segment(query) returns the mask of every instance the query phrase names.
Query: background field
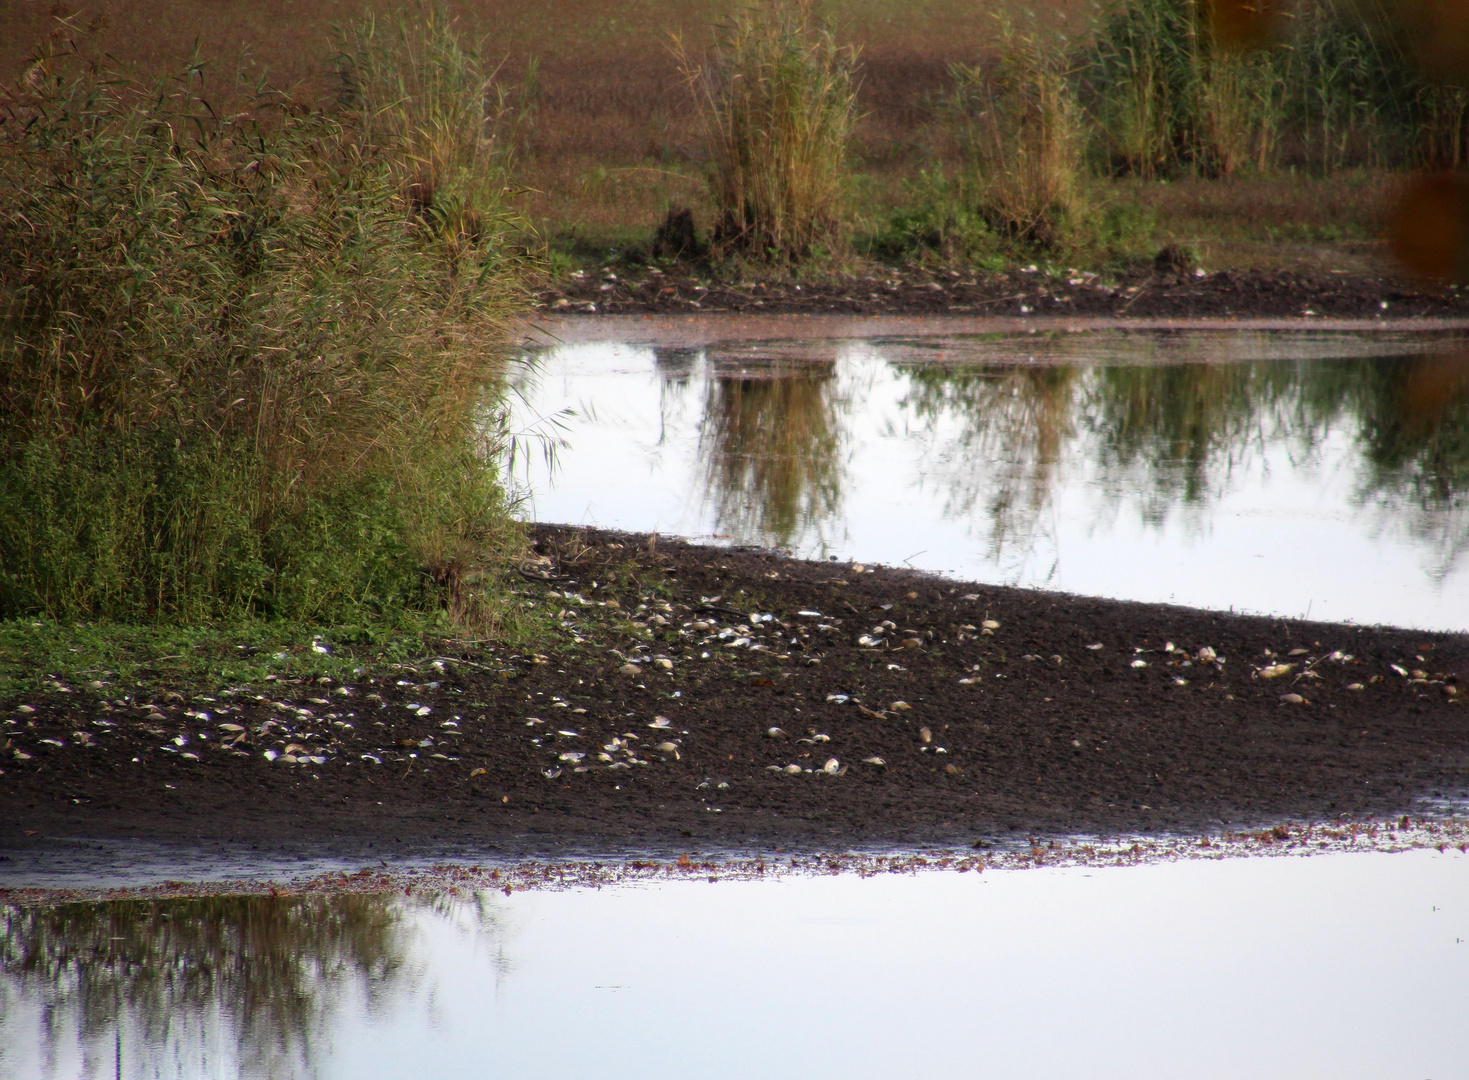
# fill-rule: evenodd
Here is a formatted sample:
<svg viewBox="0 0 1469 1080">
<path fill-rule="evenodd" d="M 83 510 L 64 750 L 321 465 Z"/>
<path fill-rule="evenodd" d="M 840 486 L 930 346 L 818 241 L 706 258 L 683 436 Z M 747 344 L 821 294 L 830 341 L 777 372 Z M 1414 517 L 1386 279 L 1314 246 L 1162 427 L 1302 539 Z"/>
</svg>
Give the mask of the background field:
<svg viewBox="0 0 1469 1080">
<path fill-rule="evenodd" d="M 611 3 L 586 0 L 459 0 L 448 4 L 465 36 L 503 64 L 502 75 L 511 84 L 522 83 L 533 69 L 534 124 L 527 129 L 522 176 L 530 190 L 523 205 L 556 250 L 591 259 L 645 239 L 670 205 L 692 206 L 702 228 L 709 220 L 695 120 L 671 45 L 676 34 L 697 54 L 711 39 L 711 26 L 734 7 L 726 0 L 620 0 Z M 947 87 L 950 64 L 978 60 L 999 5 L 948 0 L 832 0 L 820 7 L 833 21 L 842 40 L 861 47 L 860 107 L 852 201 L 857 230 L 882 220 L 919 169 L 953 156 L 935 121 L 935 105 Z M 1356 171 L 1324 178 L 1286 175 L 1266 179 L 1180 180 L 1169 184 L 1101 181 L 1105 200 L 1133 202 L 1153 214 L 1153 242 L 1191 241 L 1211 266 L 1288 265 L 1364 271 L 1379 264 L 1380 218 L 1393 178 L 1380 172 Z M 106 19 L 106 45 L 118 58 L 158 72 L 174 68 L 195 44 L 215 62 L 222 95 L 239 69 L 311 95 L 325 92 L 335 25 L 365 10 L 356 0 L 203 0 L 100 0 L 74 10 Z M 0 74 L 11 78 L 54 19 L 50 0 L 5 0 L 0 38 Z M 1041 22 L 1083 36 L 1097 7 L 1079 0 L 1052 0 L 1037 11 Z"/>
</svg>

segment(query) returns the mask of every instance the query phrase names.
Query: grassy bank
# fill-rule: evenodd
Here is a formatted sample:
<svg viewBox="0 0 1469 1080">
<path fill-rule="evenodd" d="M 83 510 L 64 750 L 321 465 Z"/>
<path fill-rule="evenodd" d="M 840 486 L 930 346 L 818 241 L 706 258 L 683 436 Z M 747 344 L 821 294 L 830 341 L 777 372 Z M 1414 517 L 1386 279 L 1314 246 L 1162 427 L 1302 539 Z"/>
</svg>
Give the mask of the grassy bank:
<svg viewBox="0 0 1469 1080">
<path fill-rule="evenodd" d="M 1041 5 L 831 0 L 813 11 L 831 27 L 835 46 L 859 51 L 853 120 L 842 187 L 843 246 L 821 248 L 841 260 L 1002 262 L 1035 254 L 1010 252 L 1004 227 L 983 211 L 970 103 L 992 91 L 983 81 L 1025 52 L 1005 49 L 1000 15 L 1010 16 L 1010 42 L 1037 41 L 1072 90 L 1080 115 L 1080 172 L 1070 194 L 1074 237 L 1061 261 L 1142 260 L 1170 242 L 1192 246 L 1213 267 L 1278 266 L 1358 270 L 1382 266 L 1377 244 L 1396 177 L 1422 160 L 1463 160 L 1463 93 L 1415 82 L 1403 36 L 1366 35 L 1355 15 L 1389 9 L 1384 3 L 1317 0 L 1302 6 L 1288 39 L 1276 48 L 1242 56 L 1209 49 L 1185 0 L 1132 0 L 1119 6 L 1055 0 Z M 532 13 L 508 0 L 458 0 L 449 7 L 466 41 L 479 43 L 506 85 L 525 85 L 535 121 L 519 133 L 526 210 L 561 271 L 648 254 L 668 210 L 688 207 L 702 237 L 714 234 L 725 213 L 706 171 L 712 159 L 697 95 L 691 95 L 670 35 L 679 34 L 687 60 L 707 60 L 737 4 L 632 0 L 592 12 L 570 0 L 555 0 Z M 154 65 L 186 51 L 195 33 L 228 65 L 235 60 L 307 95 L 330 88 L 331 68 L 323 60 L 331 26 L 357 11 L 342 0 L 310 0 L 268 18 L 264 5 L 234 5 L 225 17 L 207 19 L 177 0 L 103 1 L 120 54 Z M 956 64 L 983 79 L 956 78 Z"/>
<path fill-rule="evenodd" d="M 507 202 L 516 113 L 485 62 L 463 46 L 440 12 L 426 8 L 390 21 L 359 20 L 342 31 L 332 100 L 307 102 L 263 83 L 216 86 L 202 57 L 161 79 L 145 78 L 109 58 L 104 27 L 61 19 L 0 103 L 0 607 L 7 644 L 43 662 L 54 627 L 74 627 L 82 655 L 109 634 L 124 654 L 151 641 L 209 639 L 212 627 L 272 649 L 307 626 L 334 628 L 345 641 L 439 632 L 514 633 L 508 578 L 524 544 L 499 474 L 503 440 L 503 346 L 531 270 L 526 228 Z"/>
</svg>

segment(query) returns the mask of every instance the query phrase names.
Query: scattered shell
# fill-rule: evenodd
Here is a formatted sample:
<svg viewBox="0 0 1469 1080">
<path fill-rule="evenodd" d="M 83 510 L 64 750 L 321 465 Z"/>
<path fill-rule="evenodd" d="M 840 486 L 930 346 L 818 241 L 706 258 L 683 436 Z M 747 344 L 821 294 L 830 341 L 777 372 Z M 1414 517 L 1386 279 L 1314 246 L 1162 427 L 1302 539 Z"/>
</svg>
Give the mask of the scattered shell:
<svg viewBox="0 0 1469 1080">
<path fill-rule="evenodd" d="M 1302 695 L 1295 693 L 1288 693 L 1280 696 L 1280 700 L 1284 703 L 1293 704 L 1303 704 L 1306 700 Z"/>
<path fill-rule="evenodd" d="M 296 755 L 287 753 L 280 756 L 279 760 L 288 764 L 293 764 L 297 763 L 298 759 Z"/>
<path fill-rule="evenodd" d="M 1301 648 L 1290 649 L 1287 655 L 1292 657 L 1299 656 L 1303 656 L 1308 654 L 1309 650 Z"/>
<path fill-rule="evenodd" d="M 618 670 L 620 674 L 628 676 L 637 676 L 641 674 L 641 668 L 636 664 L 628 663 L 621 666 Z"/>
<path fill-rule="evenodd" d="M 1211 663 L 1217 659 L 1217 652 L 1211 647 L 1206 645 L 1199 648 L 1196 654 L 1196 661 L 1206 664 Z"/>
<path fill-rule="evenodd" d="M 792 775 L 796 775 L 800 774 L 802 770 L 800 765 L 794 764 L 790 764 L 785 767 L 783 771 L 788 774 Z"/>
<path fill-rule="evenodd" d="M 1365 689 L 1364 684 L 1359 682 L 1355 682 L 1347 685 L 1346 689 L 1350 691 L 1360 691 Z"/>
<path fill-rule="evenodd" d="M 827 695 L 825 700 L 829 703 L 843 704 L 850 700 L 849 695 L 837 693 Z"/>
<path fill-rule="evenodd" d="M 1130 666 L 1133 668 L 1144 668 L 1148 666 L 1148 662 L 1140 658 L 1131 661 Z"/>
<path fill-rule="evenodd" d="M 955 765 L 951 763 L 945 765 L 944 770 L 948 775 L 958 775 L 961 770 Z"/>
<path fill-rule="evenodd" d="M 830 741 L 830 736 L 823 733 L 817 733 L 812 736 L 812 743 L 824 743 Z"/>
<path fill-rule="evenodd" d="M 783 739 L 789 737 L 788 733 L 783 729 L 777 726 L 773 726 L 768 729 L 766 733 L 769 738 L 776 739 Z"/>
<path fill-rule="evenodd" d="M 840 767 L 839 760 L 833 757 L 828 759 L 823 766 L 823 772 L 829 775 L 834 775 L 839 771 Z"/>
<path fill-rule="evenodd" d="M 866 572 L 866 567 L 862 564 L 857 564 L 853 563 L 851 567 L 852 573 L 859 574 Z"/>
<path fill-rule="evenodd" d="M 469 774 L 471 778 L 478 776 L 487 774 L 487 770 L 481 767 L 473 770 Z"/>
<path fill-rule="evenodd" d="M 799 610 L 796 614 L 803 617 L 810 617 L 817 618 L 822 617 L 820 612 L 811 610 Z"/>
<path fill-rule="evenodd" d="M 1404 668 L 1396 664 L 1389 664 L 1390 668 L 1396 673 L 1403 677 L 1407 677 L 1408 673 Z"/>
<path fill-rule="evenodd" d="M 571 763 L 575 763 L 580 762 L 585 756 L 585 752 L 569 751 L 558 755 L 558 760 Z"/>
<path fill-rule="evenodd" d="M 999 629 L 1001 625 L 999 621 L 991 619 L 986 619 L 981 624 L 982 628 L 993 631 Z"/>
<path fill-rule="evenodd" d="M 873 757 L 864 758 L 862 763 L 864 763 L 876 766 L 885 766 L 885 760 L 879 756 L 871 756 Z"/>
<path fill-rule="evenodd" d="M 562 773 L 562 769 L 559 767 L 554 767 L 542 771 L 542 775 L 549 779 L 557 779 Z"/>
<path fill-rule="evenodd" d="M 896 711 L 902 711 L 911 710 L 912 707 L 907 703 L 903 701 L 895 701 L 891 704 L 890 709 Z"/>
<path fill-rule="evenodd" d="M 1092 643 L 1085 646 L 1088 650 L 1096 651 L 1105 648 L 1104 644 L 1100 642 Z"/>
<path fill-rule="evenodd" d="M 881 639 L 865 634 L 858 638 L 857 642 L 860 646 L 869 647 L 875 647 L 881 645 Z"/>
<path fill-rule="evenodd" d="M 671 659 L 661 658 L 654 661 L 659 668 L 666 670 L 672 670 L 674 665 Z"/>
<path fill-rule="evenodd" d="M 218 725 L 220 730 L 228 732 L 242 732 L 246 730 L 244 726 L 238 724 L 228 723 L 222 723 Z"/>
<path fill-rule="evenodd" d="M 1279 677 L 1290 673 L 1296 665 L 1292 664 L 1283 664 L 1274 664 L 1263 667 L 1258 672 L 1261 677 L 1269 679 Z"/>
<path fill-rule="evenodd" d="M 932 734 L 929 728 L 925 726 L 919 729 L 919 738 L 922 743 L 927 744 L 932 742 Z"/>
<path fill-rule="evenodd" d="M 574 730 L 566 729 L 556 731 L 558 735 L 568 737 L 580 737 L 579 732 Z"/>
<path fill-rule="evenodd" d="M 661 753 L 667 754 L 676 753 L 678 749 L 676 744 L 670 741 L 666 741 L 656 745 L 654 749 Z"/>
<path fill-rule="evenodd" d="M 267 761 L 273 762 L 280 756 L 276 750 L 265 750 L 263 755 Z"/>
</svg>

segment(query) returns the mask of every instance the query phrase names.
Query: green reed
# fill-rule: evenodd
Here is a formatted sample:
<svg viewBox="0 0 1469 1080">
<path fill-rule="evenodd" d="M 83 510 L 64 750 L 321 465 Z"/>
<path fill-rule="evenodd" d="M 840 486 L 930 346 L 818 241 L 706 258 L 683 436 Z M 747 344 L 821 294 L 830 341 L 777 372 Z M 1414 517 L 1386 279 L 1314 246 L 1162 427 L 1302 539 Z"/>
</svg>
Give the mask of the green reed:
<svg viewBox="0 0 1469 1080">
<path fill-rule="evenodd" d="M 519 541 L 496 472 L 502 343 L 523 291 L 513 216 L 504 209 L 505 174 L 493 154 L 494 113 L 484 114 L 486 74 L 478 59 L 453 45 L 451 27 L 436 18 L 400 23 L 394 47 L 375 55 L 370 23 L 347 36 L 352 91 L 336 109 L 315 110 L 263 86 L 212 94 L 201 59 L 159 84 L 144 84 L 92 54 L 95 44 L 74 22 L 62 22 L 0 107 L 0 616 L 202 619 L 248 615 L 320 619 L 447 605 L 458 619 L 495 621 L 495 569 Z M 434 98 L 417 75 L 395 99 L 373 90 L 374 57 L 396 56 L 411 71 L 439 71 Z M 433 200 L 414 194 L 426 174 L 434 181 Z"/>
</svg>

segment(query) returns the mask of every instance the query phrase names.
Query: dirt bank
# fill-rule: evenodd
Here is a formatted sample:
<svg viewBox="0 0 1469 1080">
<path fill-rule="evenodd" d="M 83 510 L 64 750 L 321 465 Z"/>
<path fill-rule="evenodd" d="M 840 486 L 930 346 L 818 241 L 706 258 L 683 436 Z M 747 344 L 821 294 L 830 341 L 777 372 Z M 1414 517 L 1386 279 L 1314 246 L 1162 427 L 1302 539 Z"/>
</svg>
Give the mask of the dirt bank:
<svg viewBox="0 0 1469 1080">
<path fill-rule="evenodd" d="M 652 272 L 591 274 L 564 280 L 536 295 L 540 309 L 551 313 L 648 314 L 711 312 L 837 314 L 939 314 L 1165 318 L 1386 318 L 1469 316 L 1469 299 L 1456 288 L 1424 286 L 1389 276 L 1281 271 L 1225 271 L 1207 273 L 1137 270 L 1105 279 L 1092 274 L 1053 276 L 1037 272 L 985 275 L 909 273 L 801 283 L 785 281 L 721 282 L 688 274 Z"/>
<path fill-rule="evenodd" d="M 542 853 L 627 849 L 830 849 L 877 844 L 977 844 L 1023 834 L 1201 831 L 1279 821 L 1419 813 L 1469 792 L 1469 717 L 1460 680 L 1469 668 L 1466 637 L 1240 616 L 958 583 L 899 570 L 790 560 L 773 553 L 723 550 L 602 532 L 541 527 L 538 563 L 525 570 L 530 599 L 557 609 L 562 635 L 543 655 L 515 655 L 492 645 L 444 642 L 440 653 L 391 674 L 340 685 L 275 682 L 200 695 L 103 702 L 66 689 L 8 704 L 0 794 L 0 846 L 28 847 L 80 836 L 293 845 L 340 850 Z"/>
</svg>

